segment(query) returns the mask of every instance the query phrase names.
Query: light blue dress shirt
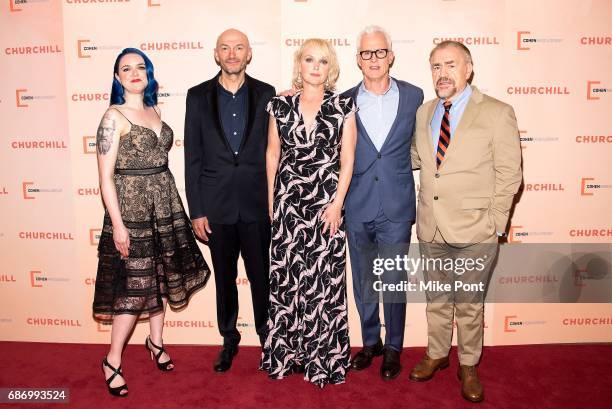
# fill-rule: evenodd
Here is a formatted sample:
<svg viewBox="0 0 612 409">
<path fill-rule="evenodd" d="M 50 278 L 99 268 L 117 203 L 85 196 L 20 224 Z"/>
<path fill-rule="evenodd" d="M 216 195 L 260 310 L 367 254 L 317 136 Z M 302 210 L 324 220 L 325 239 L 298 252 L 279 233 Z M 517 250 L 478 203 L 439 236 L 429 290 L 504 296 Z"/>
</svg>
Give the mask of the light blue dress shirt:
<svg viewBox="0 0 612 409">
<path fill-rule="evenodd" d="M 461 119 L 470 97 L 472 93 L 472 89 L 470 85 L 466 85 L 464 89 L 452 103 L 449 113 L 449 118 L 451 129 L 450 145 L 453 143 L 453 139 L 457 126 Z M 431 132 L 434 156 L 435 157 L 437 150 L 442 119 L 444 114 L 443 99 L 440 99 L 434 112 L 431 123 Z"/>
<path fill-rule="evenodd" d="M 381 95 L 374 94 L 366 89 L 363 81 L 360 86 L 357 97 L 357 105 L 359 109 L 359 118 L 366 130 L 370 138 L 378 151 L 380 151 L 395 120 L 397 114 L 399 102 L 399 90 L 396 81 L 391 78 L 389 89 Z"/>
</svg>

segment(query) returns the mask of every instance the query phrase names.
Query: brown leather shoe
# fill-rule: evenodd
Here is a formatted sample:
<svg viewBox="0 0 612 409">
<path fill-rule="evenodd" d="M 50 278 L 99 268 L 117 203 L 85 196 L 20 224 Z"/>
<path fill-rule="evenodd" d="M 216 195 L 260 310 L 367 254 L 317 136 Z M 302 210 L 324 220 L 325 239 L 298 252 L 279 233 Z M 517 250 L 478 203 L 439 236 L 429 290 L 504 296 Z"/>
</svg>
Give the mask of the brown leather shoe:
<svg viewBox="0 0 612 409">
<path fill-rule="evenodd" d="M 439 359 L 434 359 L 430 358 L 426 353 L 421 360 L 412 370 L 409 376 L 411 380 L 420 382 L 430 380 L 434 375 L 437 370 L 445 369 L 449 366 L 449 362 L 448 357 L 444 357 Z"/>
<path fill-rule="evenodd" d="M 480 382 L 477 371 L 475 366 L 470 366 L 460 365 L 458 372 L 458 377 L 461 382 L 461 393 L 463 398 L 471 402 L 480 402 L 484 400 L 484 393 L 482 385 Z"/>
</svg>

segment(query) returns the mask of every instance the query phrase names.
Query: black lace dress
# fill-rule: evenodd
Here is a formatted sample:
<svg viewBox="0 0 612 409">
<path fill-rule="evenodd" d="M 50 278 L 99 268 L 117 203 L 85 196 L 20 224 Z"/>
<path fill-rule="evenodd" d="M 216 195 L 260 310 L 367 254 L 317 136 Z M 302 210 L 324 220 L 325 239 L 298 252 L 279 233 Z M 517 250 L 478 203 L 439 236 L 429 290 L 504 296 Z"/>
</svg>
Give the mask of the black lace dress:
<svg viewBox="0 0 612 409">
<path fill-rule="evenodd" d="M 173 131 L 164 121 L 159 138 L 153 130 L 133 124 L 129 133 L 121 137 L 115 169 L 115 183 L 121 215 L 130 237 L 129 257 L 122 259 L 113 242 L 113 228 L 109 214 L 105 212 L 102 231 L 98 248 L 99 259 L 93 305 L 94 318 L 104 321 L 109 320 L 116 314 L 137 314 L 143 319 L 163 310 L 162 297 L 166 297 L 170 306 L 175 309 L 186 306 L 191 295 L 206 284 L 210 276 L 210 270 L 195 240 L 190 221 L 185 212 L 172 175 L 168 167 L 168 153 L 173 143 Z"/>
</svg>

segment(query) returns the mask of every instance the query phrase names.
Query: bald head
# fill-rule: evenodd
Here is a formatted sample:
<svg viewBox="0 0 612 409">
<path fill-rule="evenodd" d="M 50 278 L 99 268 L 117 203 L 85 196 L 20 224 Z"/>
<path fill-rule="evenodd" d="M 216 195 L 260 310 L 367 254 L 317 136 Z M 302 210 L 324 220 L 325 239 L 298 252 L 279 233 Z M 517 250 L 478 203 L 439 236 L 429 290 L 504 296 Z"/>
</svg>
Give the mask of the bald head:
<svg viewBox="0 0 612 409">
<path fill-rule="evenodd" d="M 236 75 L 241 76 L 245 73 L 246 68 L 252 57 L 250 44 L 247 36 L 239 30 L 231 28 L 225 31 L 219 35 L 214 52 L 215 60 L 220 67 L 224 75 Z"/>
<path fill-rule="evenodd" d="M 235 44 L 241 43 L 248 48 L 250 48 L 248 37 L 242 32 L 234 28 L 230 28 L 221 33 L 217 39 L 216 46 L 217 48 L 221 45 L 229 42 Z"/>
</svg>

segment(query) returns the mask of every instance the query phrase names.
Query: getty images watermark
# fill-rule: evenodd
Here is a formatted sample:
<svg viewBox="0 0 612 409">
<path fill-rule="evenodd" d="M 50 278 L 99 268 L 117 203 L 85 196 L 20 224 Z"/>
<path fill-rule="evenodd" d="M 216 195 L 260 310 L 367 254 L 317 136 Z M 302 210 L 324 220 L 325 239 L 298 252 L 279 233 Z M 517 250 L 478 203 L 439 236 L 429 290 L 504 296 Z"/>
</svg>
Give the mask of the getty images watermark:
<svg viewBox="0 0 612 409">
<path fill-rule="evenodd" d="M 404 274 L 414 277 L 419 271 L 435 271 L 447 276 L 454 274 L 458 276 L 474 272 L 483 273 L 487 268 L 488 254 L 475 258 L 465 257 L 453 258 L 449 257 L 441 258 L 433 258 L 422 255 L 418 258 L 405 255 L 397 255 L 392 258 L 384 258 L 378 257 L 373 260 L 372 267 L 372 273 L 379 278 L 371 283 L 374 291 L 379 292 L 393 291 L 400 292 L 438 292 L 442 291 L 446 292 L 455 291 L 485 292 L 485 282 L 465 282 L 457 279 L 449 281 L 435 280 L 420 280 L 412 281 L 407 279 L 393 282 L 384 282 L 381 276 L 390 273 L 395 278 L 400 274 Z"/>
<path fill-rule="evenodd" d="M 390 245 L 376 244 L 362 249 L 357 257 L 358 263 L 352 263 L 352 277 L 363 302 L 372 303 L 472 302 L 507 303 L 612 303 L 612 242 L 598 243 L 517 243 L 500 245 L 496 243 L 461 244 L 453 246 L 429 243 Z"/>
</svg>

